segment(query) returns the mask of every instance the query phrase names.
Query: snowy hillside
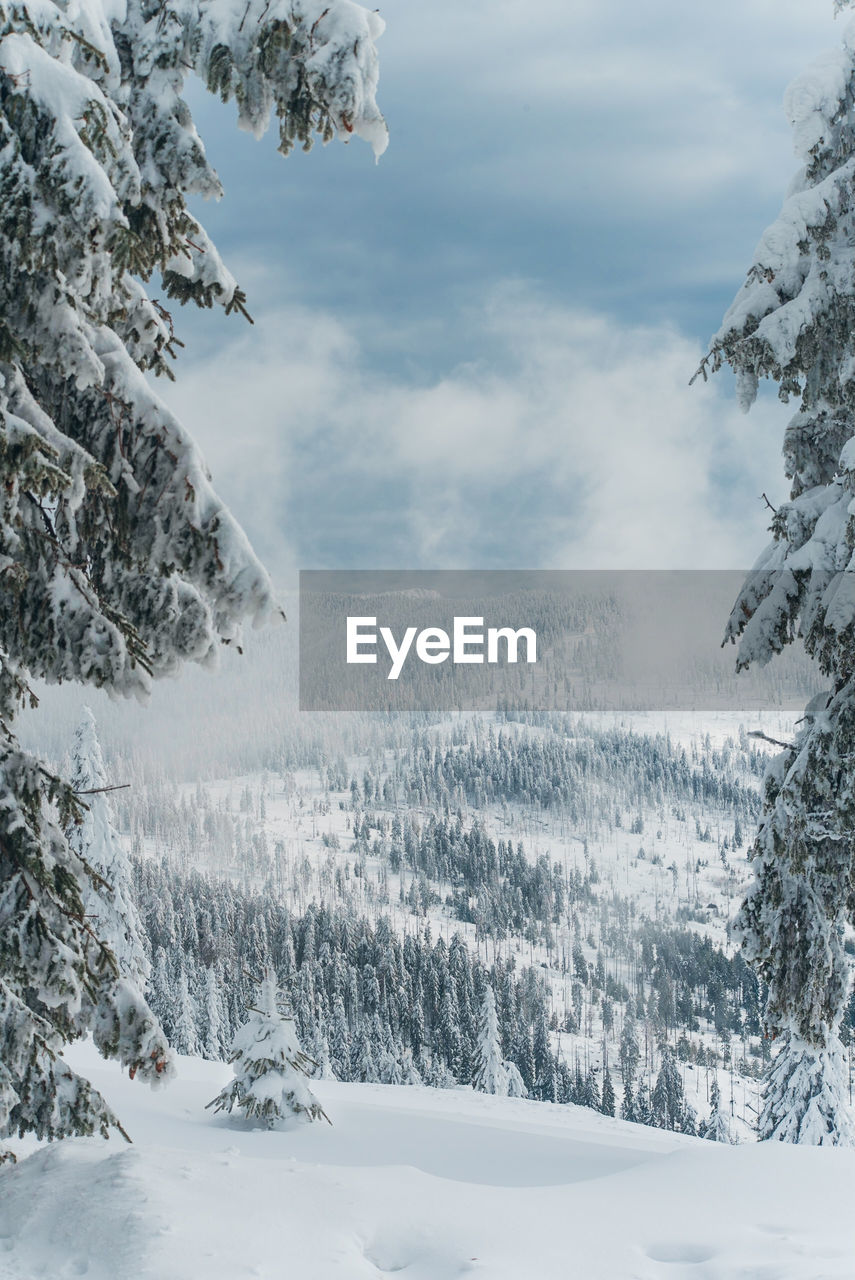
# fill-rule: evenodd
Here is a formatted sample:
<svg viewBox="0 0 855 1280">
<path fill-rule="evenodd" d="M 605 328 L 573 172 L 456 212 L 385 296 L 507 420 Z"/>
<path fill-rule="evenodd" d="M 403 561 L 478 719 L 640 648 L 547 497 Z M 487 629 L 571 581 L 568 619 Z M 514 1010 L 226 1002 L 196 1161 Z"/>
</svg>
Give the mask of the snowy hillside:
<svg viewBox="0 0 855 1280">
<path fill-rule="evenodd" d="M 300 1041 L 324 1077 L 342 1082 L 447 1087 L 472 1084 L 485 995 L 494 992 L 498 1054 L 529 1100 L 572 1104 L 666 1129 L 745 1142 L 754 1140 L 770 1040 L 761 1035 L 761 984 L 728 938 L 728 924 L 749 880 L 748 855 L 770 743 L 790 736 L 794 717 L 783 708 L 768 713 L 692 712 L 603 713 L 579 718 L 507 709 L 493 716 L 453 716 L 432 724 L 353 717 L 345 726 L 310 716 L 302 734 L 265 771 L 199 779 L 146 772 L 137 757 L 109 756 L 103 780 L 130 784 L 98 800 L 102 848 L 87 850 L 95 866 L 124 866 L 125 898 L 138 909 L 140 962 L 150 976 L 148 997 L 172 1047 L 186 1055 L 224 1061 L 254 999 L 252 977 L 271 966 L 294 1009 Z M 851 1075 L 855 1000 L 845 1014 L 844 1041 Z"/>
<path fill-rule="evenodd" d="M 699 1123 L 709 1117 L 716 1077 L 736 1137 L 751 1140 L 759 1104 L 759 1079 L 768 1045 L 760 1035 L 758 982 L 728 942 L 727 923 L 747 884 L 747 856 L 769 746 L 750 731 L 785 737 L 793 726 L 785 714 L 669 713 L 540 723 L 459 719 L 424 730 L 412 726 L 398 746 L 373 745 L 358 755 L 313 747 L 290 768 L 205 782 L 141 781 L 116 794 L 117 813 L 129 844 L 140 855 L 136 888 L 153 965 L 152 1003 L 178 1051 L 223 1057 L 243 1015 L 245 975 L 271 960 L 296 1004 L 303 1043 L 341 1079 L 400 1083 L 411 1077 L 414 1063 L 425 1083 L 467 1082 L 477 1004 L 485 977 L 499 990 L 503 1053 L 518 1065 L 531 1097 L 596 1104 L 606 1062 L 620 1069 L 616 1102 L 631 1120 L 645 1117 L 668 1041 L 679 1061 L 682 1089 Z M 432 945 L 451 947 L 459 937 L 469 958 L 451 950 L 457 990 L 444 1010 L 448 961 Z M 624 1089 L 633 1078 L 644 1094 L 628 1112 Z M 389 956 L 388 930 L 409 946 Z"/>
<path fill-rule="evenodd" d="M 80 1139 L 48 1147 L 0 1171 L 0 1279 L 9 1280 L 86 1276 L 91 1280 L 240 1280 L 241 1276 L 309 1280 L 377 1280 L 394 1275 L 413 1280 L 449 1280 L 465 1276 L 496 1280 L 791 1280 L 851 1280 L 855 1268 L 850 1206 L 855 1152 L 768 1145 L 733 1148 L 613 1120 L 582 1108 L 487 1097 L 472 1092 L 318 1082 L 313 1085 L 333 1121 L 284 1132 L 252 1131 L 203 1110 L 230 1073 L 224 1065 L 181 1058 L 178 1079 L 163 1092 L 132 1084 L 84 1044 L 69 1055 L 117 1107 L 135 1141 Z"/>
</svg>

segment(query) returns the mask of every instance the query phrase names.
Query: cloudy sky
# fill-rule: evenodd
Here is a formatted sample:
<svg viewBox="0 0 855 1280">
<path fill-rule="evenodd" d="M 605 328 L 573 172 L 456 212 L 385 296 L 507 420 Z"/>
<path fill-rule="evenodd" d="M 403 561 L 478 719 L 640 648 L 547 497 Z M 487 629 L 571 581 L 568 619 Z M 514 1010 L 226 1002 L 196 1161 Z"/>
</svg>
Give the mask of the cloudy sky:
<svg viewBox="0 0 855 1280">
<path fill-rule="evenodd" d="M 727 376 L 689 389 L 688 380 L 739 283 L 764 226 L 776 215 L 795 164 L 781 98 L 789 81 L 840 37 L 844 19 L 832 21 L 832 0 L 717 0 L 716 5 L 624 0 L 384 0 L 380 97 L 392 140 L 378 166 L 364 143 L 336 144 L 282 160 L 271 136 L 259 143 L 235 128 L 233 112 L 194 87 L 189 94 L 197 122 L 226 188 L 226 199 L 200 213 L 246 290 L 257 324 L 182 311 L 179 322 L 187 345 L 175 387 L 161 389 L 199 439 L 219 487 L 281 582 L 300 567 L 495 567 L 726 568 L 747 566 L 762 548 L 767 520 L 760 494 L 784 495 L 778 447 L 788 411 L 768 395 L 743 418 Z"/>
</svg>

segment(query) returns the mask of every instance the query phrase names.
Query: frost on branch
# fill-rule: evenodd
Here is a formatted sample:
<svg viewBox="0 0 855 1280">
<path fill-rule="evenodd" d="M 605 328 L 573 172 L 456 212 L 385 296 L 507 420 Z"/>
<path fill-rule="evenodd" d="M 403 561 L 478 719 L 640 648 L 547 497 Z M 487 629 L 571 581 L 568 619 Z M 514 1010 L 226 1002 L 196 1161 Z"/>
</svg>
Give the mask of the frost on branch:
<svg viewBox="0 0 855 1280">
<path fill-rule="evenodd" d="M 115 958 L 84 913 L 84 898 L 100 879 L 68 845 L 65 833 L 86 814 L 67 788 L 18 747 L 11 726 L 16 706 L 28 696 L 27 677 L 75 681 L 145 697 L 154 677 L 176 672 L 185 661 L 212 662 L 221 643 L 239 643 L 243 622 L 261 623 L 275 608 L 270 581 L 236 522 L 218 498 L 198 448 L 153 390 L 146 373 L 168 374 L 179 343 L 170 306 L 188 302 L 246 315 L 246 299 L 187 203 L 189 196 L 223 194 L 182 94 L 189 73 L 236 106 L 240 125 L 258 135 L 276 118 L 282 153 L 313 139 L 364 137 L 379 156 L 387 134 L 376 104 L 378 17 L 347 0 L 213 0 L 209 2 L 0 0 L 0 590 L 0 1047 L 0 1132 L 85 1133 L 113 1123 L 95 1094 L 54 1066 L 61 1043 L 92 1028 L 99 1046 L 142 1076 L 159 1081 L 170 1070 L 161 1032 L 135 987 L 120 977 Z"/>
</svg>

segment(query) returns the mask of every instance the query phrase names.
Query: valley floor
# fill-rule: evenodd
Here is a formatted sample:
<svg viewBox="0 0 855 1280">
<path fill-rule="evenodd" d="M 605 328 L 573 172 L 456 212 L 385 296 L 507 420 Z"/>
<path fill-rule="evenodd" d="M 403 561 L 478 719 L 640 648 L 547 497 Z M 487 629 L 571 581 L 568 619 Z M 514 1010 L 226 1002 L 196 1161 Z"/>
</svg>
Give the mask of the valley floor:
<svg viewBox="0 0 855 1280">
<path fill-rule="evenodd" d="M 63 1280 L 78 1275 L 94 1280 L 240 1280 L 245 1276 L 277 1280 L 454 1280 L 800 1280 L 853 1280 L 855 1244 L 851 1215 L 855 1152 L 764 1144 L 728 1147 L 613 1120 L 584 1108 L 487 1097 L 465 1089 L 443 1090 L 317 1081 L 312 1086 L 334 1122 L 283 1132 L 254 1131 L 203 1109 L 230 1074 L 225 1065 L 181 1058 L 178 1080 L 156 1093 L 125 1079 L 114 1064 L 103 1063 L 88 1044 L 71 1050 L 68 1059 L 102 1089 L 135 1141 L 74 1140 L 39 1149 L 18 1143 L 19 1164 L 0 1169 L 0 1280 Z"/>
</svg>

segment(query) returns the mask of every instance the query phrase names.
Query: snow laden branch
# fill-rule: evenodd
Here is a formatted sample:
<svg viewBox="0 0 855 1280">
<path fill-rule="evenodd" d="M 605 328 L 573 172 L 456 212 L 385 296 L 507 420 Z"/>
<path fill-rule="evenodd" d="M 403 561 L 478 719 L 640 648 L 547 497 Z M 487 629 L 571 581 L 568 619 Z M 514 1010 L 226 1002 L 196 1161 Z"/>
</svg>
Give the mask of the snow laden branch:
<svg viewBox="0 0 855 1280">
<path fill-rule="evenodd" d="M 87 882 L 91 867 L 70 851 L 64 831 L 82 816 L 70 789 L 29 756 L 8 743 L 0 744 L 0 1135 L 33 1133 L 48 1140 L 69 1133 L 89 1134 L 121 1126 L 99 1093 L 64 1064 L 59 1056 L 65 1042 L 91 1030 L 99 1049 L 152 1083 L 161 1083 L 172 1076 L 172 1059 L 160 1027 L 136 985 L 121 978 L 115 957 L 87 920 L 81 889 Z"/>
<path fill-rule="evenodd" d="M 848 1110 L 839 1030 L 851 980 L 841 945 L 844 926 L 855 919 L 853 850 L 855 846 L 855 335 L 855 23 L 845 31 L 842 48 L 823 57 L 789 87 L 785 102 L 801 164 L 777 219 L 762 235 L 746 280 L 713 340 L 699 374 L 731 365 L 743 409 L 752 406 L 762 377 L 777 382 L 780 399 L 800 402 L 785 432 L 783 450 L 791 497 L 772 512 L 772 541 L 748 576 L 730 618 L 725 639 L 739 644 L 738 667 L 765 663 L 799 637 L 829 680 L 830 689 L 809 704 L 796 741 L 776 758 L 767 779 L 763 818 L 753 851 L 755 879 L 735 925 L 744 950 L 768 986 L 765 1026 L 779 1046 L 767 1079 L 760 1135 L 787 1141 L 852 1144 L 855 1134 Z"/>
<path fill-rule="evenodd" d="M 375 102 L 379 17 L 346 0 L 175 0 L 67 0 L 0 0 L 0 658 L 0 1133 L 33 1131 L 49 1137 L 106 1129 L 117 1121 L 92 1091 L 55 1063 L 62 1043 L 92 1028 L 99 1046 L 141 1076 L 159 1080 L 169 1073 L 168 1049 L 136 983 L 122 975 L 112 950 L 97 933 L 110 917 L 90 908 L 89 889 L 99 890 L 99 872 L 69 846 L 69 834 L 89 820 L 74 792 L 19 749 L 11 728 L 16 709 L 29 698 L 28 679 L 73 680 L 144 698 L 154 678 L 176 672 L 186 661 L 212 663 L 221 643 L 239 644 L 243 622 L 260 623 L 276 609 L 270 581 L 240 528 L 215 493 L 203 459 L 191 438 L 154 391 L 147 375 L 167 373 L 180 345 L 170 306 L 187 302 L 247 315 L 245 297 L 187 202 L 189 197 L 223 195 L 182 94 L 189 74 L 236 107 L 239 125 L 259 136 L 275 117 L 283 154 L 313 139 L 362 137 L 380 154 L 386 145 L 386 128 Z"/>
<path fill-rule="evenodd" d="M 0 570 L 12 608 L 2 611 L 0 646 L 32 674 L 104 684 L 123 692 L 146 692 L 151 675 L 172 671 L 185 660 L 209 661 L 219 641 L 236 642 L 241 617 L 262 620 L 273 606 L 270 583 L 232 517 L 217 498 L 198 449 L 148 384 L 143 372 L 167 373 L 178 342 L 167 306 L 148 295 L 145 283 L 158 274 L 165 297 L 240 312 L 246 299 L 186 203 L 187 196 L 223 194 L 181 93 L 191 70 L 224 98 L 236 100 L 240 125 L 260 135 L 276 115 L 283 151 L 314 136 L 366 136 L 378 154 L 386 143 L 385 127 L 374 100 L 377 70 L 373 41 L 383 28 L 380 18 L 352 4 L 219 3 L 166 5 L 131 3 L 121 17 L 95 3 L 60 8 L 46 0 L 0 7 L 0 461 L 6 480 L 0 524 Z"/>
</svg>

